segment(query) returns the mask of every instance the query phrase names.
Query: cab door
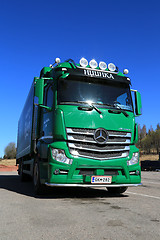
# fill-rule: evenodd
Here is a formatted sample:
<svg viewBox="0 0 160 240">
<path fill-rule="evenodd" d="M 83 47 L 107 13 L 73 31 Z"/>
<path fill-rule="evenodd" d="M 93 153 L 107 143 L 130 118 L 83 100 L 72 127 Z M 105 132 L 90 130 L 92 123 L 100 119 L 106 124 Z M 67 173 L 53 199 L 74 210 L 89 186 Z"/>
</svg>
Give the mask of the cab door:
<svg viewBox="0 0 160 240">
<path fill-rule="evenodd" d="M 40 111 L 40 129 L 39 148 L 39 153 L 41 158 L 47 158 L 48 150 L 48 143 L 49 145 L 52 141 L 53 143 L 53 113 L 52 109 L 50 112 L 48 109 L 42 107 Z M 46 106 L 52 108 L 53 108 L 54 102 L 54 98 L 53 85 L 48 85 L 50 86 L 46 86 L 44 90 L 44 106 Z"/>
</svg>

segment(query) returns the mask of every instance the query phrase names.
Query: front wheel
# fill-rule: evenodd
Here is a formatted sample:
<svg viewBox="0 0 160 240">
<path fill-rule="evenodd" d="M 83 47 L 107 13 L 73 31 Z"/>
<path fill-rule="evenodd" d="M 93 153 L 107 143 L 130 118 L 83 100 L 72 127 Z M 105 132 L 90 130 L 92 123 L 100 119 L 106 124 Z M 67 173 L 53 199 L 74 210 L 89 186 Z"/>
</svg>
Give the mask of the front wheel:
<svg viewBox="0 0 160 240">
<path fill-rule="evenodd" d="M 108 192 L 112 194 L 119 194 L 124 193 L 127 189 L 129 187 L 111 187 L 107 188 Z"/>
<path fill-rule="evenodd" d="M 33 181 L 35 194 L 40 195 L 44 193 L 45 187 L 42 183 L 41 185 L 40 178 L 40 173 L 39 164 L 38 160 L 35 160 L 33 172 Z"/>
</svg>

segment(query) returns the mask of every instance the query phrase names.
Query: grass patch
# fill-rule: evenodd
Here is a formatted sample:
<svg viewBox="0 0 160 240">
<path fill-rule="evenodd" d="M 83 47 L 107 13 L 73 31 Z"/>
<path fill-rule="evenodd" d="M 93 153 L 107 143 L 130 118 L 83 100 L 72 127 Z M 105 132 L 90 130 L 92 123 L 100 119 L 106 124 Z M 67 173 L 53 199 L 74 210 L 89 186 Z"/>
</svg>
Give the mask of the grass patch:
<svg viewBox="0 0 160 240">
<path fill-rule="evenodd" d="M 15 166 L 16 164 L 16 159 L 3 159 L 5 160 L 0 160 L 0 164 L 7 166 Z"/>
<path fill-rule="evenodd" d="M 146 155 L 141 155 L 140 157 L 140 161 L 150 160 L 151 161 L 158 161 L 159 159 L 159 155 L 157 154 L 144 154 Z"/>
</svg>

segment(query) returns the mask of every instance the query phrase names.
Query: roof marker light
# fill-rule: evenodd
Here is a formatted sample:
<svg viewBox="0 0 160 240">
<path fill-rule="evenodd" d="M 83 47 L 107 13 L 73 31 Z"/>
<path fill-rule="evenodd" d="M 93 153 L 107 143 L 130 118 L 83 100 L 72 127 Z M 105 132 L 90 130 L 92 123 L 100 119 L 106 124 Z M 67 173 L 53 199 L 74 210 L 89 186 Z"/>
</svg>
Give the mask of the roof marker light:
<svg viewBox="0 0 160 240">
<path fill-rule="evenodd" d="M 99 68 L 102 70 L 106 70 L 107 66 L 108 65 L 104 62 L 102 60 L 99 64 Z"/>
<path fill-rule="evenodd" d="M 90 67 L 94 69 L 97 68 L 98 64 L 93 58 L 89 63 Z"/>
<path fill-rule="evenodd" d="M 124 74 L 128 74 L 129 73 L 128 69 L 124 69 L 123 72 Z"/>
<path fill-rule="evenodd" d="M 109 71 L 115 72 L 114 71 L 116 70 L 116 66 L 112 63 L 109 63 L 108 66 Z"/>
<path fill-rule="evenodd" d="M 88 63 L 88 62 L 85 58 L 81 58 L 79 64 L 80 62 L 81 67 L 87 67 Z"/>
</svg>

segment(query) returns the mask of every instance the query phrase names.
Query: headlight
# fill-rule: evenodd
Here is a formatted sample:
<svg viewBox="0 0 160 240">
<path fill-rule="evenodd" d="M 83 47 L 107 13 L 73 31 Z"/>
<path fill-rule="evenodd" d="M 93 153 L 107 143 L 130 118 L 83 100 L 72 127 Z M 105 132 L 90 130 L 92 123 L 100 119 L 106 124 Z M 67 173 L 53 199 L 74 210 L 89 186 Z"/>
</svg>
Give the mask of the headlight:
<svg viewBox="0 0 160 240">
<path fill-rule="evenodd" d="M 72 164 L 73 160 L 74 159 L 70 159 L 66 157 L 64 150 L 58 149 L 54 149 L 52 148 L 51 152 L 52 150 L 52 156 L 56 161 L 68 164 Z"/>
<path fill-rule="evenodd" d="M 138 163 L 139 159 L 139 152 L 135 152 L 137 153 L 133 153 L 133 155 L 131 159 L 132 160 L 127 161 L 127 164 L 128 166 L 133 165 Z"/>
</svg>

